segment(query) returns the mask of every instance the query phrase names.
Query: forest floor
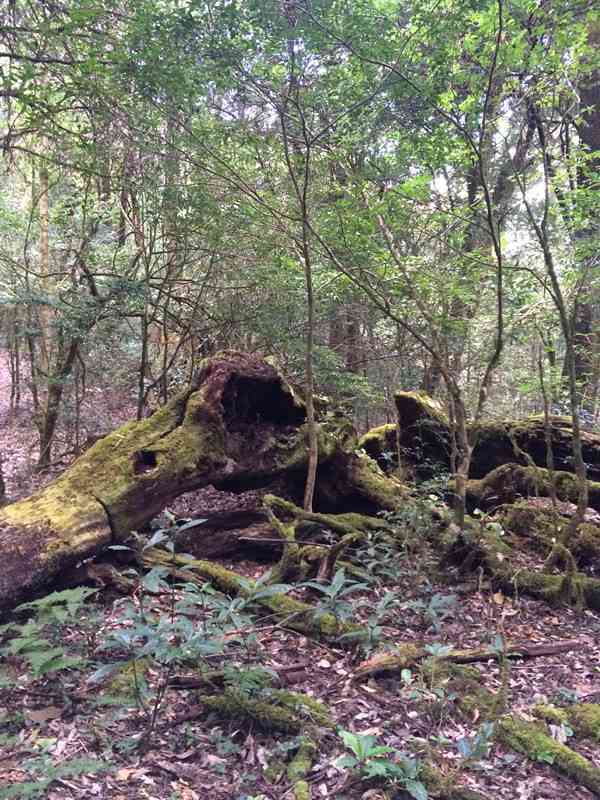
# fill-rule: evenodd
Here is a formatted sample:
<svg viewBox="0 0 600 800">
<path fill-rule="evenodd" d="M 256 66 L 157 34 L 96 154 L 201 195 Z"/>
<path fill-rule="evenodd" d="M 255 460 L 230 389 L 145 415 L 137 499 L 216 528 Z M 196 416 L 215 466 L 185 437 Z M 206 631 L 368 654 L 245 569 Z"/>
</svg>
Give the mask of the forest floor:
<svg viewBox="0 0 600 800">
<path fill-rule="evenodd" d="M 149 587 L 139 575 L 129 596 L 117 595 L 110 586 L 85 599 L 74 596 L 72 608 L 46 622 L 53 609 L 42 605 L 37 616 L 41 627 L 20 630 L 18 635 L 29 642 L 7 654 L 0 679 L 0 796 L 73 800 L 84 797 L 117 800 L 200 800 L 208 794 L 215 800 L 292 800 L 294 794 L 285 767 L 300 742 L 296 734 L 265 730 L 237 719 L 229 722 L 204 713 L 196 686 L 200 662 L 215 669 L 234 665 L 232 679 L 250 695 L 257 690 L 257 669 L 270 670 L 279 686 L 321 700 L 329 710 L 335 726 L 321 731 L 318 748 L 307 776 L 313 797 L 373 800 L 410 796 L 387 783 L 366 780 L 338 760 L 351 752 L 344 746 L 344 731 L 373 737 L 391 749 L 390 760 L 408 754 L 419 762 L 435 762 L 451 785 L 469 788 L 490 799 L 549 800 L 566 797 L 581 800 L 598 796 L 555 770 L 551 753 L 538 752 L 534 761 L 487 737 L 482 708 L 465 715 L 443 669 L 424 679 L 418 669 L 404 669 L 400 674 L 356 680 L 356 669 L 369 655 L 369 649 L 319 641 L 288 629 L 207 590 L 186 610 L 178 605 L 190 589 L 158 583 Z M 530 720 L 533 706 L 542 703 L 600 702 L 600 613 L 554 606 L 524 597 L 509 598 L 494 590 L 484 578 L 467 582 L 454 568 L 441 568 L 435 549 L 415 530 L 395 554 L 374 545 L 361 554 L 370 579 L 339 597 L 336 612 L 373 630 L 372 652 L 408 643 L 429 647 L 433 655 L 446 647 L 477 648 L 499 640 L 530 644 L 576 640 L 577 646 L 565 653 L 510 663 L 503 677 L 509 684 L 507 707 Z M 68 464 L 68 456 L 46 477 L 33 474 L 34 436 L 28 408 L 9 416 L 6 398 L 6 372 L 0 371 L 0 446 L 10 496 L 27 494 Z M 171 510 L 178 517 L 259 503 L 259 492 L 237 497 L 210 489 L 181 498 Z M 170 666 L 170 652 L 184 628 L 179 623 L 201 627 L 204 650 L 195 669 Z M 572 738 L 567 728 L 555 732 L 600 770 L 600 741 Z M 503 676 L 496 659 L 476 664 L 483 685 L 498 693 Z M 247 558 L 223 563 L 248 578 L 259 578 L 271 565 Z M 316 604 L 324 600 L 315 588 L 294 587 L 294 597 Z M 120 672 L 96 671 L 110 664 L 130 665 Z M 114 416 L 101 422 L 118 424 L 122 412 L 116 408 Z M 220 615 L 221 628 L 209 622 Z M 145 646 L 141 659 L 134 651 Z"/>
<path fill-rule="evenodd" d="M 216 800 L 293 797 L 285 777 L 276 767 L 294 747 L 296 736 L 279 733 L 266 733 L 237 721 L 229 723 L 199 714 L 196 689 L 177 688 L 178 669 L 170 675 L 171 686 L 159 705 L 156 730 L 145 748 L 138 747 L 148 729 L 153 693 L 148 691 L 145 710 L 139 707 L 130 694 L 112 698 L 116 686 L 92 683 L 90 676 L 99 664 L 127 658 L 126 648 L 118 651 L 114 634 L 132 627 L 124 609 L 125 601 L 105 593 L 62 632 L 64 652 L 84 658 L 81 667 L 50 673 L 34 681 L 25 661 L 15 656 L 7 659 L 0 701 L 5 733 L 0 760 L 0 773 L 8 786 L 38 782 L 48 764 L 67 769 L 40 795 L 51 800 L 86 797 L 140 800 L 201 799 L 209 791 Z M 339 729 L 325 733 L 308 779 L 315 797 L 348 798 L 385 797 L 381 794 L 364 795 L 371 784 L 350 778 L 347 770 L 335 764 L 346 752 L 338 730 L 373 735 L 379 743 L 423 759 L 432 755 L 453 783 L 482 792 L 486 797 L 540 800 L 569 797 L 584 800 L 595 795 L 570 779 L 559 776 L 541 752 L 537 762 L 491 742 L 478 757 L 466 763 L 458 743 L 482 730 L 477 711 L 469 718 L 457 712 L 457 700 L 444 677 L 424 684 L 417 671 L 404 671 L 401 676 L 355 681 L 351 678 L 364 653 L 323 643 L 256 619 L 225 655 L 208 659 L 214 667 L 235 661 L 238 672 L 259 665 L 283 677 L 283 686 L 324 701 Z M 353 619 L 366 618 L 386 591 L 392 591 L 400 604 L 382 626 L 386 641 L 474 648 L 491 642 L 498 632 L 512 641 L 532 644 L 576 639 L 579 645 L 571 652 L 510 664 L 510 710 L 527 713 L 538 702 L 600 701 L 600 617 L 594 612 L 552 607 L 523 597 L 516 602 L 484 586 L 477 592 L 450 573 L 444 581 L 435 580 L 435 557 L 424 548 L 399 558 L 385 584 L 352 594 Z M 148 598 L 148 613 L 170 618 L 173 598 L 168 590 Z M 483 684 L 497 692 L 501 683 L 498 665 L 491 660 L 478 666 Z M 69 767 L 83 757 L 101 761 L 105 770 L 97 774 L 70 774 Z M 574 747 L 600 769 L 600 743 L 581 739 Z M 152 687 L 164 680 L 165 668 L 152 661 L 144 676 Z M 254 578 L 266 567 L 239 561 L 225 565 Z M 114 646 L 106 652 L 99 645 L 112 641 Z"/>
</svg>

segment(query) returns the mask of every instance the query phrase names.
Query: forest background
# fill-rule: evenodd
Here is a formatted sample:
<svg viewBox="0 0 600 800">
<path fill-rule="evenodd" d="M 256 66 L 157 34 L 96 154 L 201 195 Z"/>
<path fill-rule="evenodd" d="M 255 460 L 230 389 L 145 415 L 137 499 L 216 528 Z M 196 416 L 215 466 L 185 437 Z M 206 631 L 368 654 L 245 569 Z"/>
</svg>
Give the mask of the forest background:
<svg viewBox="0 0 600 800">
<path fill-rule="evenodd" d="M 2 9 L 0 78 L 3 190 L 0 199 L 0 324 L 11 370 L 11 407 L 17 409 L 27 395 L 39 435 L 39 467 L 51 465 L 57 429 L 67 450 L 107 428 L 96 401 L 98 389 L 128 398 L 139 419 L 193 377 L 199 359 L 226 347 L 272 354 L 298 383 L 350 405 L 361 430 L 394 419 L 394 389 L 423 389 L 442 398 L 453 417 L 518 416 L 542 410 L 544 392 L 553 411 L 584 411 L 588 425 L 598 420 L 600 373 L 598 234 L 598 173 L 600 142 L 598 10 L 588 2 L 386 2 L 40 2 L 13 0 Z M 577 396 L 567 392 L 570 363 Z"/>
<path fill-rule="evenodd" d="M 600 797 L 598 618 L 600 601 L 600 315 L 600 8 L 589 0 L 10 0 L 0 10 L 0 295 L 1 419 L 0 469 L 0 605 L 9 620 L 0 629 L 5 670 L 0 676 L 0 797 L 101 797 L 221 798 L 402 797 L 486 800 L 490 797 Z"/>
</svg>

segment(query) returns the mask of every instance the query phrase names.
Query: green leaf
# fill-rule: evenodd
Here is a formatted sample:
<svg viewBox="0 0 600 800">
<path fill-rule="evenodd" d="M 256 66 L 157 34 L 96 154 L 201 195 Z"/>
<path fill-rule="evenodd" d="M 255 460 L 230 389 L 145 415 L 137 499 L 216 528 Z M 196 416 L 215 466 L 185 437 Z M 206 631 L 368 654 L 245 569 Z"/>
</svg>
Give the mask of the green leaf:
<svg viewBox="0 0 600 800">
<path fill-rule="evenodd" d="M 409 794 L 416 800 L 428 800 L 428 793 L 426 788 L 424 784 L 420 781 L 409 779 L 404 782 L 404 787 Z"/>
</svg>

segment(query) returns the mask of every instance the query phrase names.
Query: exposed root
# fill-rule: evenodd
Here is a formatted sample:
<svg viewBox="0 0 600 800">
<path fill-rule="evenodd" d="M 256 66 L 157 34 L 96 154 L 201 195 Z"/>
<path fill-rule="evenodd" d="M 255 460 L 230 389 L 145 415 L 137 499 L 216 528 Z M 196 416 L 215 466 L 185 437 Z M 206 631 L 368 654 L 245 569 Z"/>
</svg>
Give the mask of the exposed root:
<svg viewBox="0 0 600 800">
<path fill-rule="evenodd" d="M 303 523 L 313 523 L 342 537 L 330 548 L 321 548 L 320 559 L 317 576 L 321 580 L 329 580 L 334 573 L 337 560 L 348 547 L 361 541 L 372 531 L 390 530 L 389 526 L 382 520 L 356 513 L 350 513 L 334 515 L 307 512 L 290 502 L 274 495 L 266 495 L 263 500 L 264 506 L 270 523 L 279 534 L 283 542 L 283 551 L 280 561 L 272 571 L 270 580 L 274 583 L 283 582 L 299 572 L 305 576 L 306 570 L 301 570 L 301 564 L 306 562 L 316 554 L 314 545 L 301 545 L 297 540 L 297 530 Z M 283 521 L 278 514 L 287 517 L 289 521 Z"/>
<path fill-rule="evenodd" d="M 578 572 L 569 572 L 564 575 L 552 575 L 525 569 L 515 569 L 510 562 L 511 548 L 498 535 L 488 531 L 473 529 L 466 534 L 461 534 L 455 539 L 445 557 L 449 557 L 465 571 L 473 571 L 479 567 L 492 577 L 493 584 L 509 595 L 525 594 L 552 604 L 566 603 L 577 606 L 583 605 L 591 609 L 600 610 L 600 580 L 588 577 Z"/>
</svg>

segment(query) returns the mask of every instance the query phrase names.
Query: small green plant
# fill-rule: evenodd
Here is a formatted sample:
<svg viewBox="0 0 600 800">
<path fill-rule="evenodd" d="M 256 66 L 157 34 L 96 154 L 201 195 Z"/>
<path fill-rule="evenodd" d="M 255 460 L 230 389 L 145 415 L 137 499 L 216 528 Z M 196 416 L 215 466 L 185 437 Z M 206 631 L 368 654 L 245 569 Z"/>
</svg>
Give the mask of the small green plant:
<svg viewBox="0 0 600 800">
<path fill-rule="evenodd" d="M 322 597 L 316 608 L 317 616 L 329 613 L 343 621 L 349 619 L 354 613 L 353 605 L 347 602 L 347 598 L 350 594 L 367 589 L 369 585 L 349 580 L 346 576 L 344 568 L 340 568 L 336 572 L 332 580 L 328 585 L 314 581 L 309 581 L 302 584 L 303 587 L 311 588 L 321 593 Z"/>
<path fill-rule="evenodd" d="M 352 752 L 336 760 L 336 766 L 349 769 L 363 779 L 381 779 L 403 789 L 407 793 L 416 800 L 427 800 L 429 794 L 424 784 L 419 778 L 422 763 L 388 746 L 378 744 L 376 737 L 372 735 L 355 733 L 349 731 L 341 730 L 339 734 L 345 745 Z"/>
<path fill-rule="evenodd" d="M 389 533 L 379 532 L 371 532 L 356 550 L 354 560 L 367 574 L 369 583 L 377 584 L 393 582 L 399 579 L 407 570 L 407 565 L 403 558 L 404 554 L 394 542 L 390 540 Z"/>
<path fill-rule="evenodd" d="M 119 607 L 119 625 L 99 647 L 99 651 L 119 651 L 125 658 L 101 666 L 90 680 L 96 683 L 117 674 L 130 676 L 123 693 L 110 701 L 126 703 L 132 700 L 147 717 L 146 730 L 139 743 L 147 746 L 154 732 L 173 670 L 176 665 L 192 665 L 197 668 L 208 668 L 208 658 L 241 647 L 247 660 L 254 656 L 259 642 L 252 632 L 254 617 L 248 612 L 257 600 L 287 592 L 290 587 L 282 584 L 270 585 L 266 576 L 262 580 L 245 583 L 243 595 L 229 599 L 207 583 L 199 585 L 192 582 L 180 584 L 169 580 L 171 569 L 163 565 L 155 567 L 140 579 L 135 599 L 122 602 Z M 236 667 L 225 672 L 225 682 L 249 694 L 264 686 L 266 670 Z M 160 544 L 173 554 L 174 546 L 165 528 L 159 528 L 149 540 L 138 545 L 142 551 Z M 152 610 L 149 598 L 160 594 L 167 597 L 167 610 L 158 613 Z M 151 671 L 158 675 L 150 686 L 144 674 Z"/>
<path fill-rule="evenodd" d="M 352 640 L 354 639 L 359 640 L 363 649 L 368 653 L 375 649 L 380 643 L 382 639 L 384 630 L 383 625 L 386 619 L 392 611 L 398 604 L 396 593 L 392 591 L 386 591 L 364 623 L 363 628 L 359 631 L 343 634 L 340 639 Z M 357 603 L 356 608 L 364 606 L 371 607 L 371 600 L 365 600 Z"/>
<path fill-rule="evenodd" d="M 559 687 L 551 699 L 552 702 L 558 705 L 568 705 L 580 702 L 581 699 L 579 693 L 575 690 L 565 687 Z"/>
<path fill-rule="evenodd" d="M 402 607 L 422 614 L 423 624 L 428 627 L 432 627 L 436 633 L 440 634 L 443 622 L 456 614 L 457 600 L 456 595 L 446 595 L 439 593 L 434 593 L 428 601 L 419 599 L 407 602 Z"/>
<path fill-rule="evenodd" d="M 9 643 L 0 649 L 0 654 L 18 656 L 26 661 L 35 679 L 66 669 L 79 668 L 87 664 L 87 658 L 80 653 L 72 654 L 67 650 L 63 642 L 62 632 L 66 625 L 84 628 L 82 612 L 85 602 L 96 590 L 84 586 L 53 593 L 34 601 L 20 605 L 15 611 L 31 613 L 30 619 L 23 624 L 9 623 L 0 628 L 0 634 L 8 634 Z"/>
<path fill-rule="evenodd" d="M 232 740 L 231 735 L 225 735 L 220 728 L 214 728 L 209 735 L 209 740 L 215 747 L 219 756 L 225 757 L 234 754 L 240 753 L 242 748 Z"/>
<path fill-rule="evenodd" d="M 223 670 L 223 675 L 225 686 L 230 687 L 234 687 L 248 696 L 257 695 L 264 689 L 270 687 L 278 677 L 276 672 L 260 666 L 252 666 L 244 668 L 237 666 L 226 666 Z"/>
<path fill-rule="evenodd" d="M 461 738 L 457 742 L 457 748 L 460 755 L 465 761 L 474 762 L 487 757 L 491 744 L 494 732 L 494 723 L 490 722 L 484 722 L 475 735 Z"/>
<path fill-rule="evenodd" d="M 48 788 L 56 781 L 64 778 L 73 777 L 84 774 L 97 773 L 107 769 L 109 765 L 96 760 L 84 758 L 67 761 L 59 765 L 54 765 L 49 754 L 44 754 L 38 757 L 28 759 L 22 762 L 21 769 L 29 775 L 30 779 L 10 786 L 0 787 L 0 800 L 11 800 L 15 798 L 22 800 L 33 798 L 46 797 Z"/>
</svg>

